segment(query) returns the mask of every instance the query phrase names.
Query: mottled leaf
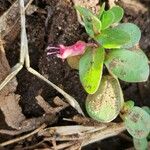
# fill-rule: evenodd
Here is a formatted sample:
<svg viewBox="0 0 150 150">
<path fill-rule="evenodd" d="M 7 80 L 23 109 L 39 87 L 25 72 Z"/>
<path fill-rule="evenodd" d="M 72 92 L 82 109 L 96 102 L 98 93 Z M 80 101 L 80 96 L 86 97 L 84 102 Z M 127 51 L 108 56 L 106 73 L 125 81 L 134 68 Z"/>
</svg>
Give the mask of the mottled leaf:
<svg viewBox="0 0 150 150">
<path fill-rule="evenodd" d="M 86 108 L 87 112 L 91 118 L 92 118 L 98 121 L 103 122 L 109 122 L 116 118 L 120 111 L 123 105 L 124 101 L 122 91 L 119 84 L 118 80 L 110 76 L 103 76 L 101 82 L 101 83 L 98 89 L 95 94 L 89 95 L 87 96 L 86 103 Z"/>
<path fill-rule="evenodd" d="M 109 71 L 120 79 L 124 81 L 131 82 L 142 82 L 147 80 L 149 75 L 149 69 L 148 60 L 146 56 L 142 50 L 132 50 L 134 51 L 123 49 L 116 49 L 111 51 L 110 51 L 107 55 L 105 62 L 105 64 Z"/>
<path fill-rule="evenodd" d="M 133 138 L 133 140 L 134 146 L 136 150 L 144 150 L 148 149 L 148 142 L 146 138 L 139 139 L 135 138 Z"/>
<path fill-rule="evenodd" d="M 96 92 L 99 86 L 102 74 L 104 58 L 104 48 L 101 47 L 97 48 L 93 48 L 89 47 L 86 51 L 84 55 L 81 58 L 79 64 L 79 72 L 80 80 L 83 86 L 87 93 L 92 94 Z"/>
<path fill-rule="evenodd" d="M 128 132 L 134 137 L 138 139 L 141 139 L 147 137 L 150 131 L 150 115 L 145 111 L 141 108 L 139 107 L 133 107 L 126 117 L 125 118 L 125 125 Z"/>
</svg>

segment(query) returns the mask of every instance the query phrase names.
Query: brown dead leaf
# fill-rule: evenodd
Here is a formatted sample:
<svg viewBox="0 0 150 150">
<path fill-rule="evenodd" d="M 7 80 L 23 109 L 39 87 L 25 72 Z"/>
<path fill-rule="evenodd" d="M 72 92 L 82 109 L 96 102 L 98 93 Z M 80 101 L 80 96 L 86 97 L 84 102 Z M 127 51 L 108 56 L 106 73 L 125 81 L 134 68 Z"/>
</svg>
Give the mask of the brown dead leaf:
<svg viewBox="0 0 150 150">
<path fill-rule="evenodd" d="M 19 33 L 20 29 L 20 22 L 19 24 L 20 18 L 20 13 L 19 4 L 18 0 L 16 0 L 12 5 L 0 18 L 0 38 L 6 41 L 8 45 L 9 44 L 12 43 L 15 39 Z M 25 1 L 25 5 L 27 5 L 27 3 L 31 0 L 23 0 Z"/>
<path fill-rule="evenodd" d="M 25 116 L 22 114 L 21 109 L 18 103 L 19 102 L 19 98 L 20 96 L 16 94 L 14 94 L 15 91 L 17 86 L 17 82 L 15 78 L 7 84 L 0 92 L 0 108 L 2 111 L 5 117 L 5 120 L 8 126 L 13 127 L 11 128 L 19 129 L 20 123 L 21 122 L 25 119 Z M 9 74 L 10 68 L 9 64 L 8 63 L 7 59 L 5 55 L 5 52 L 3 48 L 2 41 L 0 41 L 0 71 L 1 69 L 0 76 L 0 82 Z"/>
</svg>

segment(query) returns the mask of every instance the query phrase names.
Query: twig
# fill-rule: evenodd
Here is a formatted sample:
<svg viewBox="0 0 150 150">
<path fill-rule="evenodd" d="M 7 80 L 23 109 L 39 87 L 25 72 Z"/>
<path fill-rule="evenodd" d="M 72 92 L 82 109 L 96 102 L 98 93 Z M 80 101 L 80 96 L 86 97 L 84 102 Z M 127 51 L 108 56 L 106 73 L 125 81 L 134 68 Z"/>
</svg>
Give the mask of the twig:
<svg viewBox="0 0 150 150">
<path fill-rule="evenodd" d="M 111 125 L 104 129 L 96 131 L 92 133 L 88 133 L 84 138 L 83 140 L 84 140 L 82 144 L 82 146 L 85 146 L 95 142 L 101 140 L 105 139 L 109 137 L 115 136 L 124 131 L 125 129 L 124 123 L 120 123 L 116 124 L 116 123 L 113 125 Z"/>
<path fill-rule="evenodd" d="M 54 108 L 50 106 L 48 102 L 45 101 L 41 95 L 39 95 L 35 97 L 37 101 L 37 102 L 40 106 L 42 109 L 43 107 L 43 109 L 46 113 L 47 114 L 51 113 L 49 114 L 55 114 L 66 108 L 68 105 L 69 107 L 69 104 L 62 101 L 59 97 L 55 97 L 54 99 L 54 103 L 57 103 L 55 104 L 59 106 L 55 108 Z"/>
<path fill-rule="evenodd" d="M 42 107 L 43 109 L 46 113 L 51 113 L 52 115 L 53 111 L 53 107 L 52 107 L 48 104 L 49 103 L 45 101 L 41 95 L 39 95 L 35 97 L 37 101 L 38 105 L 40 105 L 41 109 Z"/>
<path fill-rule="evenodd" d="M 85 146 L 100 140 L 117 135 L 125 130 L 125 128 L 124 123 L 105 123 L 107 124 L 103 124 L 103 127 L 100 123 L 100 126 L 95 126 L 97 127 L 91 126 L 85 126 L 79 125 L 71 126 L 67 126 L 53 127 L 45 129 L 38 133 L 39 136 L 44 136 L 47 137 L 43 140 L 48 141 L 54 139 L 57 141 L 80 141 L 81 143 L 81 147 Z"/>
<path fill-rule="evenodd" d="M 76 142 L 72 141 L 68 141 L 70 142 L 67 142 L 57 145 L 56 149 L 57 147 L 57 150 L 61 150 L 70 146 L 74 145 Z M 54 148 L 53 146 L 52 149 Z"/>
<path fill-rule="evenodd" d="M 41 130 L 45 128 L 47 126 L 44 124 L 32 132 L 23 136 L 10 140 L 2 143 L 0 145 L 2 147 L 15 143 L 25 139 L 37 133 Z"/>
<path fill-rule="evenodd" d="M 30 6 L 33 1 L 34 0 L 29 0 L 29 1 L 25 7 L 24 10 L 25 10 Z"/>
</svg>

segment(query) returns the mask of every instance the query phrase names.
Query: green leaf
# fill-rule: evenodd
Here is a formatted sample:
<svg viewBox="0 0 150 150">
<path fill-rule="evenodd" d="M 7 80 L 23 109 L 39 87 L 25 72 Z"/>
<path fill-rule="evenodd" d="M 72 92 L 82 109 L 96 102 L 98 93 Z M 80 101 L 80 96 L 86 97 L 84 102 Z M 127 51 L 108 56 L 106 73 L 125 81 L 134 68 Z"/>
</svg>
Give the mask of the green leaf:
<svg viewBox="0 0 150 150">
<path fill-rule="evenodd" d="M 134 101 L 128 100 L 130 101 L 126 101 L 124 104 L 124 108 L 128 110 L 132 109 L 134 106 Z"/>
<path fill-rule="evenodd" d="M 147 106 L 143 106 L 142 109 L 145 110 L 150 116 L 150 108 Z"/>
<path fill-rule="evenodd" d="M 113 23 L 114 23 L 121 22 L 119 21 L 123 18 L 124 12 L 124 11 L 121 7 L 117 6 L 115 6 L 111 8 L 110 11 L 113 12 L 114 18 L 113 19 Z"/>
<path fill-rule="evenodd" d="M 130 100 L 125 102 L 124 101 L 123 107 L 120 112 L 120 117 L 124 120 L 126 115 L 127 115 L 130 110 L 134 107 L 134 102 Z"/>
<path fill-rule="evenodd" d="M 105 3 L 103 3 L 97 16 L 100 21 L 101 19 L 101 17 L 105 9 Z"/>
<path fill-rule="evenodd" d="M 138 139 L 141 139 L 147 137 L 150 131 L 150 115 L 141 108 L 139 107 L 133 107 L 126 117 L 125 118 L 125 125 L 128 132 L 134 137 Z"/>
<path fill-rule="evenodd" d="M 102 74 L 104 58 L 104 49 L 103 47 L 93 48 L 89 47 L 86 51 L 84 55 L 81 58 L 79 64 L 79 72 L 80 80 L 83 86 L 87 93 L 92 94 L 96 92 L 99 86 Z"/>
<path fill-rule="evenodd" d="M 91 20 L 92 12 L 89 10 L 83 7 L 79 6 L 75 6 L 75 9 L 79 12 L 83 19 L 85 28 L 87 33 L 89 34 L 89 36 L 93 37 L 94 35 L 93 26 L 91 22 Z"/>
<path fill-rule="evenodd" d="M 88 35 L 92 37 L 95 35 L 93 34 L 97 34 L 100 33 L 101 27 L 101 22 L 97 17 L 96 15 L 95 15 L 89 10 L 83 7 L 79 6 L 75 6 L 76 10 L 78 10 L 83 19 L 85 28 L 87 33 L 90 34 Z"/>
<path fill-rule="evenodd" d="M 131 101 L 126 101 L 123 106 L 124 112 L 127 113 L 134 107 L 134 102 L 130 100 Z"/>
<path fill-rule="evenodd" d="M 97 17 L 93 16 L 91 17 L 92 21 L 92 22 L 94 34 L 99 34 L 101 30 L 101 25 L 102 27 L 101 22 Z"/>
<path fill-rule="evenodd" d="M 91 20 L 90 22 L 88 18 L 83 18 L 84 24 L 85 29 L 87 34 L 91 37 L 94 37 L 93 24 L 92 26 Z"/>
<path fill-rule="evenodd" d="M 116 76 L 120 79 L 127 82 L 142 82 L 147 80 L 149 75 L 149 69 L 148 60 L 146 56 L 142 50 L 132 50 L 134 51 L 123 49 L 117 49 L 110 51 L 107 55 L 105 62 L 105 64 L 110 73 L 111 73 Z"/>
<path fill-rule="evenodd" d="M 103 30 L 101 34 L 99 34 L 93 38 L 95 39 L 95 40 L 105 48 L 119 48 L 130 40 L 130 38 L 129 34 L 124 31 L 123 31 L 120 29 L 113 28 L 111 29 L 110 27 L 109 29 Z"/>
<path fill-rule="evenodd" d="M 126 43 L 123 45 L 122 44 L 122 48 L 130 48 L 137 44 L 137 42 L 138 44 L 141 37 L 141 32 L 139 28 L 139 27 L 132 23 L 122 23 L 124 24 L 120 24 L 114 28 L 119 29 L 120 29 L 129 34 L 130 38 L 130 40 Z"/>
<path fill-rule="evenodd" d="M 78 12 L 79 10 L 80 15 L 86 18 L 87 18 L 91 19 L 89 17 L 93 16 L 92 12 L 88 9 L 80 6 L 78 5 L 76 5 L 75 8 Z"/>
<path fill-rule="evenodd" d="M 102 30 L 106 29 L 107 28 L 111 25 L 112 25 L 113 22 L 115 17 L 112 11 L 110 10 L 106 11 L 104 11 L 102 17 L 101 21 L 102 23 Z"/>
<path fill-rule="evenodd" d="M 134 146 L 136 150 L 144 150 L 148 149 L 148 142 L 146 138 L 139 139 L 135 138 L 133 138 L 133 140 Z"/>
<path fill-rule="evenodd" d="M 98 89 L 95 94 L 89 95 L 87 96 L 86 103 L 86 108 L 87 112 L 91 118 L 92 118 L 98 121 L 103 122 L 109 122 L 116 118 L 120 111 L 123 105 L 124 101 L 122 91 L 120 87 L 119 81 L 116 79 L 110 76 L 103 76 L 101 82 L 101 83 Z"/>
<path fill-rule="evenodd" d="M 110 10 L 106 11 L 103 11 L 102 20 L 101 18 L 102 26 L 102 30 L 106 29 L 107 28 L 113 24 L 114 23 L 118 22 L 122 19 L 124 12 L 124 11 L 121 7 L 117 6 L 114 6 L 116 7 L 112 7 Z"/>
</svg>

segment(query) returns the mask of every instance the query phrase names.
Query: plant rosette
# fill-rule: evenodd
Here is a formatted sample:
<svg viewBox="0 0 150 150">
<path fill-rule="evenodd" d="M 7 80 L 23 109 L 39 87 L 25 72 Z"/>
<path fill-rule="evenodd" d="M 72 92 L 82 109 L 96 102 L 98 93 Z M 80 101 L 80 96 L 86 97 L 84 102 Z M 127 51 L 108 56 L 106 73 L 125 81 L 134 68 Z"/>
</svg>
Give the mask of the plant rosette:
<svg viewBox="0 0 150 150">
<path fill-rule="evenodd" d="M 69 65 L 73 68 L 79 70 L 79 77 L 82 85 L 85 90 L 88 94 L 86 101 L 86 109 L 90 117 L 98 121 L 103 122 L 109 122 L 116 118 L 123 106 L 123 96 L 121 88 L 118 79 L 127 82 L 142 82 L 147 80 L 149 76 L 149 70 L 148 59 L 144 52 L 140 49 L 134 48 L 138 44 L 141 37 L 141 32 L 138 26 L 132 23 L 119 23 L 123 17 L 124 13 L 123 7 L 115 6 L 108 10 L 105 10 L 105 4 L 103 4 L 98 14 L 94 14 L 89 10 L 83 7 L 79 6 L 75 6 L 75 8 L 79 13 L 84 23 L 85 30 L 91 39 L 95 40 L 96 44 L 92 43 L 86 43 L 82 41 L 78 41 L 74 44 L 70 46 L 59 45 L 58 47 L 48 47 L 48 55 L 54 54 L 63 60 L 67 59 Z M 127 129 L 132 136 L 138 138 L 140 137 L 135 136 L 138 133 L 134 130 L 130 129 L 129 123 L 134 126 L 131 122 L 132 115 L 138 110 L 147 118 L 148 118 L 144 110 L 132 106 L 131 113 L 128 115 L 121 116 L 126 118 L 125 121 Z M 103 69 L 105 65 L 110 75 L 108 76 L 103 76 Z M 138 123 L 141 123 L 141 126 L 149 130 L 149 127 L 145 126 L 139 118 Z M 144 134 L 141 134 L 141 138 L 147 135 L 147 131 L 140 131 Z"/>
</svg>

